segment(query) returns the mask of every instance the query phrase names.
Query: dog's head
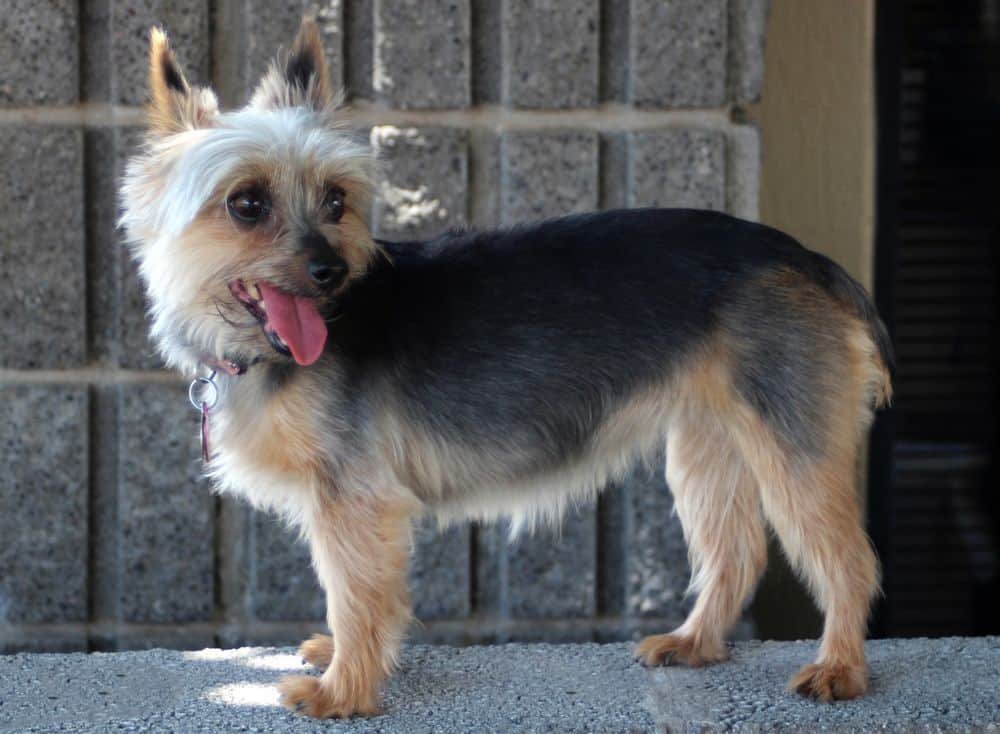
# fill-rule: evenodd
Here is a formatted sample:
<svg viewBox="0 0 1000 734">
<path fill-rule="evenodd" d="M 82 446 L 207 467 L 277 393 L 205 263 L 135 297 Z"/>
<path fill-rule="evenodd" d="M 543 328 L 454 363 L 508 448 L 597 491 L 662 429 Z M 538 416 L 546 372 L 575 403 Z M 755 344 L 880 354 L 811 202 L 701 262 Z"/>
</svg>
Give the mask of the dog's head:
<svg viewBox="0 0 1000 734">
<path fill-rule="evenodd" d="M 364 272 L 377 251 L 367 225 L 371 195 L 372 159 L 368 150 L 333 120 L 337 100 L 330 87 L 320 35 L 314 23 L 306 18 L 286 59 L 270 68 L 244 109 L 221 113 L 211 89 L 190 86 L 159 29 L 151 32 L 149 132 L 143 150 L 129 161 L 122 187 L 123 223 L 150 299 L 153 335 L 167 363 L 191 372 L 199 363 L 245 365 L 264 360 L 294 360 L 301 365 L 313 364 L 321 356 L 327 335 L 327 321 L 335 311 L 338 297 Z"/>
</svg>

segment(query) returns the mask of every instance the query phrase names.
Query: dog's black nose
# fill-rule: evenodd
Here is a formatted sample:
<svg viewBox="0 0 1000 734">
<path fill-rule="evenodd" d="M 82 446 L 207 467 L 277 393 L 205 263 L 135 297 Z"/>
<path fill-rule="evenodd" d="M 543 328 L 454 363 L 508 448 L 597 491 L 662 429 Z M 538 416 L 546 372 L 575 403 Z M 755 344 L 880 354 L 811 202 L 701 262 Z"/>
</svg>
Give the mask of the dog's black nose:
<svg viewBox="0 0 1000 734">
<path fill-rule="evenodd" d="M 332 255 L 310 260 L 307 267 L 311 279 L 318 286 L 325 289 L 336 287 L 342 282 L 347 273 L 347 264 L 336 255 Z"/>
<path fill-rule="evenodd" d="M 308 258 L 307 267 L 308 274 L 315 285 L 325 290 L 332 290 L 341 284 L 348 273 L 347 263 L 339 256 L 323 236 L 315 232 L 309 232 L 301 239 L 300 244 L 301 249 Z"/>
</svg>

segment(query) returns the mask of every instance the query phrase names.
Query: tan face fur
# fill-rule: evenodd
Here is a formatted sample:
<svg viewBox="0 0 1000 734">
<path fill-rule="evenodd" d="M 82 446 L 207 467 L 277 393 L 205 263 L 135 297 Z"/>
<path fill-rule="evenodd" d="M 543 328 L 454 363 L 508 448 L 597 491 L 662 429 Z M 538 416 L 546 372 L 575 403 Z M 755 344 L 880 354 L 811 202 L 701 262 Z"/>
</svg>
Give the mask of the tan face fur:
<svg viewBox="0 0 1000 734">
<path fill-rule="evenodd" d="M 220 113 L 212 91 L 188 85 L 161 31 L 151 33 L 149 132 L 143 151 L 129 162 L 122 189 L 123 223 L 151 301 L 152 333 L 167 363 L 189 372 L 205 361 L 229 360 L 247 364 L 262 360 L 289 359 L 274 349 L 261 323 L 239 298 L 238 290 L 261 302 L 258 284 L 263 281 L 298 297 L 313 299 L 319 312 L 327 316 L 348 283 L 363 274 L 376 251 L 367 223 L 370 205 L 372 160 L 368 150 L 335 122 L 336 100 L 330 88 L 320 38 L 314 24 L 305 22 L 286 60 L 270 69 L 245 109 Z M 346 268 L 346 275 L 336 288 L 318 289 L 308 273 L 310 258 L 326 246 Z M 238 216 L 249 211 L 264 213 L 250 222 Z M 265 207 L 248 210 L 247 205 L 261 204 Z"/>
</svg>

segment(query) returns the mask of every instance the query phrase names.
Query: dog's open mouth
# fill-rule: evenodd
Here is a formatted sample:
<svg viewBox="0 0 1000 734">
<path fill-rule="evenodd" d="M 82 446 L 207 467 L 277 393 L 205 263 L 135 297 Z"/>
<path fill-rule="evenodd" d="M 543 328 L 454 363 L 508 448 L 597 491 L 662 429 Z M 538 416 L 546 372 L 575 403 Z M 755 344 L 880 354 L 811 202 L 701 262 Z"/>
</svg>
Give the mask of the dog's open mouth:
<svg viewBox="0 0 1000 734">
<path fill-rule="evenodd" d="M 305 366 L 314 363 L 322 353 L 327 337 L 327 326 L 317 307 L 315 299 L 292 294 L 264 281 L 250 282 L 238 279 L 229 283 L 230 292 L 260 324 L 271 346 L 281 354 L 292 357 L 299 364 Z"/>
</svg>

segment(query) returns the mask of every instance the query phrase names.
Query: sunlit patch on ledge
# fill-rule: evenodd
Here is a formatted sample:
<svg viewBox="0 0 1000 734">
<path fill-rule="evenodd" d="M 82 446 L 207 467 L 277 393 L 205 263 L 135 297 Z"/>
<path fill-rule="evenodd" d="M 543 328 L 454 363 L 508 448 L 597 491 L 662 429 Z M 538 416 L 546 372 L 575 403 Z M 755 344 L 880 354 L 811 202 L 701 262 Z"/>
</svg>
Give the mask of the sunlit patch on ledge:
<svg viewBox="0 0 1000 734">
<path fill-rule="evenodd" d="M 183 652 L 183 659 L 191 661 L 211 662 L 218 661 L 229 661 L 238 660 L 244 658 L 250 658 L 265 651 L 267 648 L 247 647 L 232 649 L 225 649 L 211 648 L 198 651 Z"/>
<path fill-rule="evenodd" d="M 243 663 L 246 667 L 260 669 L 280 671 L 293 670 L 300 670 L 303 665 L 302 658 L 296 654 L 269 654 L 259 656 L 249 657 Z"/>
<path fill-rule="evenodd" d="M 280 705 L 277 688 L 273 685 L 249 682 L 240 682 L 217 686 L 205 692 L 204 698 L 214 703 L 232 706 L 271 706 L 276 707 Z"/>
</svg>

